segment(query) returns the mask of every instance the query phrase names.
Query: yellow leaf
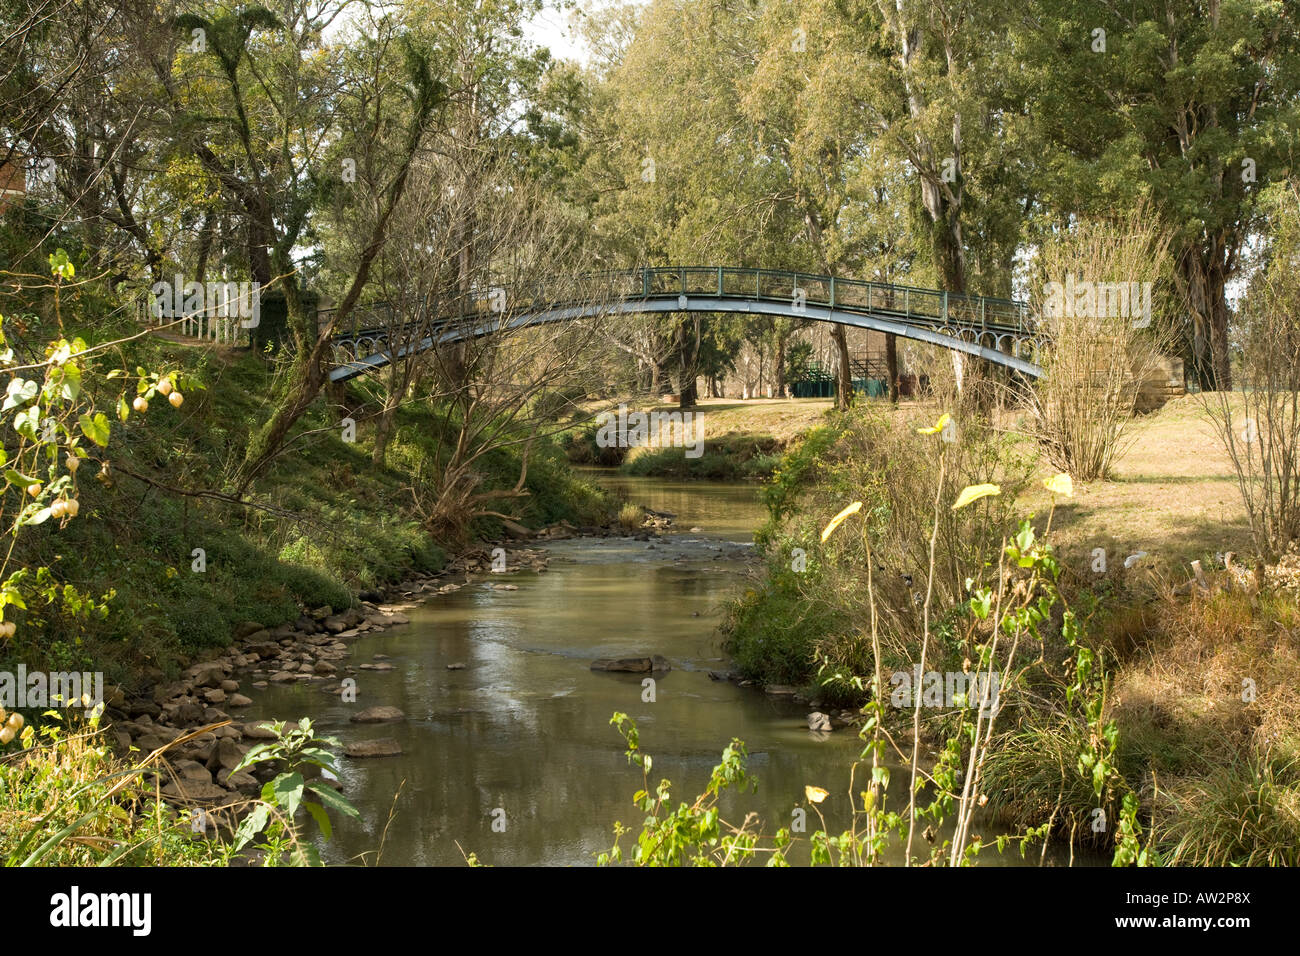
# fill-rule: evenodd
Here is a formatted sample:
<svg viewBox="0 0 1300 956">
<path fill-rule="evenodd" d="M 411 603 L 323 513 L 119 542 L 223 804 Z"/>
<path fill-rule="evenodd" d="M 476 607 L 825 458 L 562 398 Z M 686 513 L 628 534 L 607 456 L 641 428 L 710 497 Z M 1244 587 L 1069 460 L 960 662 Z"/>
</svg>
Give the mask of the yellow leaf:
<svg viewBox="0 0 1300 956">
<path fill-rule="evenodd" d="M 917 434 L 936 434 L 942 431 L 950 420 L 950 414 L 944 413 L 934 426 L 926 428 L 916 428 Z"/>
<path fill-rule="evenodd" d="M 821 788 L 805 785 L 805 793 L 808 800 L 814 803 L 821 803 L 828 795 L 828 791 Z"/>
<path fill-rule="evenodd" d="M 862 501 L 856 501 L 849 505 L 834 517 L 826 526 L 821 535 L 821 541 L 824 543 L 840 524 L 850 516 L 856 513 L 862 508 Z"/>
<path fill-rule="evenodd" d="M 952 506 L 953 510 L 959 509 L 981 498 L 1000 494 L 1000 487 L 994 484 L 982 484 L 967 487 L 962 491 L 957 500 Z"/>
<path fill-rule="evenodd" d="M 1072 478 L 1066 473 L 1058 473 L 1052 477 L 1043 481 L 1045 487 L 1054 494 L 1059 494 L 1068 497 L 1072 497 L 1073 493 Z"/>
</svg>

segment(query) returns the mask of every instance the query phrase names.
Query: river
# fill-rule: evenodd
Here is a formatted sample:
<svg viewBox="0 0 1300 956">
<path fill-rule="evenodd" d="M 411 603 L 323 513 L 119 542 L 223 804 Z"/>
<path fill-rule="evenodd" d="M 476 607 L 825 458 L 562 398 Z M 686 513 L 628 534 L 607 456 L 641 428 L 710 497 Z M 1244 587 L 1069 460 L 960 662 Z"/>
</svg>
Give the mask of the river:
<svg viewBox="0 0 1300 956">
<path fill-rule="evenodd" d="M 248 718 L 313 718 L 318 731 L 347 742 L 377 737 L 395 737 L 404 751 L 397 757 L 339 761 L 346 794 L 361 813 L 360 822 L 337 817 L 334 837 L 319 846 L 326 862 L 396 865 L 464 865 L 464 852 L 492 865 L 590 865 L 612 843 L 615 820 L 639 830 L 642 816 L 630 799 L 643 784 L 609 718 L 619 710 L 639 723 L 642 749 L 653 756 L 652 789 L 664 776 L 672 781 L 674 802 L 698 796 L 730 738 L 744 740 L 758 791 L 729 796 L 722 804 L 723 820 L 739 821 L 747 811 L 758 812 L 768 833 L 791 824 L 795 805 L 806 805 L 805 784 L 831 791 L 820 808 L 833 833 L 848 824 L 850 769 L 862 746 L 852 730 L 813 735 L 805 725 L 808 708 L 708 675 L 728 668 L 716 631 L 722 602 L 747 580 L 746 548 L 763 515 L 753 484 L 675 482 L 603 473 L 599 480 L 632 500 L 677 516 L 672 531 L 653 544 L 628 538 L 583 538 L 549 543 L 550 569 L 491 576 L 491 584 L 514 583 L 518 590 L 496 590 L 481 580 L 407 613 L 412 623 L 354 643 L 353 667 L 384 654 L 393 670 L 357 672 L 358 701 L 346 704 L 308 684 L 272 685 L 258 693 Z M 592 672 L 594 658 L 655 655 L 667 657 L 673 670 L 655 676 L 653 702 L 645 699 L 644 675 Z M 399 724 L 357 725 L 349 720 L 361 708 L 381 704 L 399 707 L 408 718 Z M 899 771 L 895 791 L 906 790 Z M 821 825 L 810 813 L 808 830 Z"/>
</svg>

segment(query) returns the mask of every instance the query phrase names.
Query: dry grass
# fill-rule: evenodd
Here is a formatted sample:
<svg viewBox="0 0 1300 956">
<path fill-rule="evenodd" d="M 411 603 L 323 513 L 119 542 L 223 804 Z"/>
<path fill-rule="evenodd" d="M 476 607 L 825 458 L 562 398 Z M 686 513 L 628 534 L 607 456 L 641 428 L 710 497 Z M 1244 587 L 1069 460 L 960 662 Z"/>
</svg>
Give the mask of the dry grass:
<svg viewBox="0 0 1300 956">
<path fill-rule="evenodd" d="M 1144 652 L 1129 659 L 1116 673 L 1110 710 L 1120 730 L 1121 760 L 1127 779 L 1138 788 L 1167 863 L 1190 865 L 1296 865 L 1300 839 L 1300 608 L 1294 595 L 1279 593 L 1257 597 L 1240 590 L 1208 596 L 1166 597 L 1154 607 Z"/>
<path fill-rule="evenodd" d="M 1065 561 L 1078 571 L 1090 567 L 1092 548 L 1105 548 L 1109 565 L 1144 550 L 1180 580 L 1189 575 L 1188 562 L 1224 551 L 1250 552 L 1250 532 L 1231 461 L 1205 414 L 1203 400 L 1193 394 L 1172 401 L 1161 410 L 1135 419 L 1129 427 L 1127 449 L 1115 463 L 1113 480 L 1075 484 L 1075 498 L 1058 503 L 1052 533 Z M 828 399 L 760 400 L 703 400 L 700 405 L 706 440 L 729 434 L 769 434 L 782 443 L 820 423 L 832 403 Z M 932 401 L 903 401 L 897 414 L 906 421 L 929 425 L 942 410 Z M 1044 518 L 1051 504 L 1051 496 L 1036 482 L 1022 497 L 1023 506 Z M 1012 411 L 997 422 L 1000 428 L 1024 435 L 1030 430 L 1027 415 Z M 1045 460 L 1039 466 L 1039 477 L 1047 477 L 1055 471 Z M 1025 436 L 1023 452 L 1033 453 L 1033 441 Z M 872 402 L 883 410 L 889 407 L 886 402 Z"/>
<path fill-rule="evenodd" d="M 1205 416 L 1199 396 L 1183 396 L 1156 412 L 1132 422 L 1130 433 L 1133 442 L 1114 466 L 1114 480 L 1075 485 L 1075 498 L 1058 504 L 1054 525 L 1054 539 L 1066 563 L 1077 569 L 1089 568 L 1093 548 L 1105 548 L 1109 565 L 1139 551 L 1145 551 L 1176 577 L 1191 574 L 1186 568 L 1189 561 L 1229 550 L 1245 555 L 1250 549 L 1250 529 L 1230 459 Z M 1042 514 L 1050 505 L 1050 495 L 1038 485 L 1024 503 Z M 1044 478 L 1051 468 L 1041 468 Z"/>
<path fill-rule="evenodd" d="M 1109 565 L 1137 551 L 1146 551 L 1168 570 L 1185 569 L 1188 561 L 1231 549 L 1244 557 L 1250 550 L 1249 527 L 1231 461 L 1205 414 L 1201 397 L 1191 395 L 1172 400 L 1162 410 L 1134 419 L 1127 432 L 1131 442 L 1115 464 L 1113 480 L 1074 484 L 1074 498 L 1057 502 L 1052 536 L 1065 561 L 1077 570 L 1089 567 L 1092 548 L 1106 548 Z M 1035 452 L 1026 413 L 1011 409 L 1000 414 L 997 427 L 1024 437 L 1021 451 L 1028 455 Z M 1037 513 L 1040 527 L 1053 501 L 1040 482 L 1034 482 L 1020 498 L 1023 509 Z M 907 421 L 928 424 L 943 410 L 930 401 L 902 402 L 898 413 Z M 1041 458 L 1036 475 L 1045 479 L 1055 472 L 1052 466 Z"/>
<path fill-rule="evenodd" d="M 833 399 L 754 399 L 743 401 L 732 399 L 702 399 L 692 411 L 699 413 L 702 419 L 706 440 L 729 434 L 758 434 L 770 436 L 783 444 L 821 423 L 826 412 L 833 408 Z M 631 398 L 622 398 L 616 401 L 581 403 L 579 407 L 593 415 L 603 411 L 616 409 L 620 401 L 627 403 L 631 411 L 669 411 L 678 409 L 678 405 Z"/>
<path fill-rule="evenodd" d="M 1148 653 L 1128 662 L 1118 675 L 1113 702 L 1117 718 L 1139 741 L 1149 734 L 1184 740 L 1194 754 L 1222 749 L 1284 752 L 1289 757 L 1300 757 L 1300 608 L 1294 596 L 1279 594 L 1256 599 L 1241 592 L 1164 599 L 1150 618 Z M 1174 754 L 1152 754 L 1174 774 L 1191 769 Z M 1243 700 L 1245 682 L 1249 681 L 1253 699 Z"/>
</svg>

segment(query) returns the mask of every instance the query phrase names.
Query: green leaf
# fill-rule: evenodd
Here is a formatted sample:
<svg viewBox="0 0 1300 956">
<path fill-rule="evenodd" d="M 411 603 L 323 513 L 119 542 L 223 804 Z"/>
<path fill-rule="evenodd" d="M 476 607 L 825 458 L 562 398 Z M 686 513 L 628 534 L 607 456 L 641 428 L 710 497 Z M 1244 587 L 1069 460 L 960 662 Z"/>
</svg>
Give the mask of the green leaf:
<svg viewBox="0 0 1300 956">
<path fill-rule="evenodd" d="M 243 820 L 235 833 L 235 851 L 241 850 L 245 846 L 266 826 L 270 812 L 270 807 L 264 803 L 259 803 L 254 808 Z"/>
<path fill-rule="evenodd" d="M 20 412 L 14 417 L 13 426 L 18 433 L 34 441 L 38 440 L 38 430 L 40 422 L 40 410 L 38 406 L 34 405 Z"/>
<path fill-rule="evenodd" d="M 96 413 L 93 417 L 87 414 L 80 415 L 79 424 L 83 433 L 90 441 L 101 447 L 107 447 L 110 431 L 109 423 L 104 413 Z"/>
<path fill-rule="evenodd" d="M 127 403 L 124 395 L 119 397 L 117 412 L 120 422 L 126 422 L 130 412 L 130 407 Z"/>
<path fill-rule="evenodd" d="M 62 397 L 67 401 L 71 402 L 76 401 L 81 389 L 81 370 L 74 364 L 68 364 L 63 368 L 62 385 Z"/>
<path fill-rule="evenodd" d="M 269 753 L 274 749 L 272 744 L 259 744 L 246 752 L 240 762 L 231 772 L 233 773 L 241 771 L 255 764 L 268 759 L 274 759 L 274 753 Z"/>
<path fill-rule="evenodd" d="M 43 524 L 50 516 L 50 509 L 47 507 L 39 510 L 30 516 L 22 519 L 21 524 L 25 526 L 33 526 Z"/>
<path fill-rule="evenodd" d="M 320 798 L 321 802 L 331 809 L 355 819 L 360 819 L 360 813 L 349 801 L 324 783 L 315 781 L 308 785 L 308 788 Z"/>
<path fill-rule="evenodd" d="M 328 816 L 324 810 L 320 805 L 310 801 L 304 801 L 303 805 L 319 826 L 323 835 L 327 840 L 331 838 L 332 834 L 332 828 Z"/>
<path fill-rule="evenodd" d="M 23 489 L 32 484 L 38 482 L 37 478 L 27 476 L 13 469 L 6 469 L 4 473 L 6 481 Z"/>
<path fill-rule="evenodd" d="M 273 794 L 276 801 L 292 817 L 296 812 L 303 796 L 304 780 L 300 773 L 282 773 L 271 782 Z"/>
<path fill-rule="evenodd" d="M 3 404 L 2 411 L 7 411 L 15 407 L 29 403 L 37 394 L 39 390 L 38 384 L 34 381 L 15 378 L 10 381 L 7 388 L 6 398 Z"/>
</svg>

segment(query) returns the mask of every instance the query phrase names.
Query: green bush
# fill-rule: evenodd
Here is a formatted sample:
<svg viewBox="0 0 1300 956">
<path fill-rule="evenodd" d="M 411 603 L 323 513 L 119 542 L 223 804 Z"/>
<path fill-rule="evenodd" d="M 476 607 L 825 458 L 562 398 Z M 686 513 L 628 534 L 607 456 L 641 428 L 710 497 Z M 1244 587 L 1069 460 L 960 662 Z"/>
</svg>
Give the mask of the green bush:
<svg viewBox="0 0 1300 956">
<path fill-rule="evenodd" d="M 846 615 L 829 605 L 807 601 L 807 591 L 816 588 L 819 571 L 814 565 L 801 574 L 791 570 L 787 560 L 774 558 L 757 590 L 750 590 L 727 607 L 723 627 L 724 645 L 742 676 L 763 684 L 776 683 L 800 686 L 809 684 L 817 674 L 816 650 L 819 643 L 846 625 Z"/>
</svg>

